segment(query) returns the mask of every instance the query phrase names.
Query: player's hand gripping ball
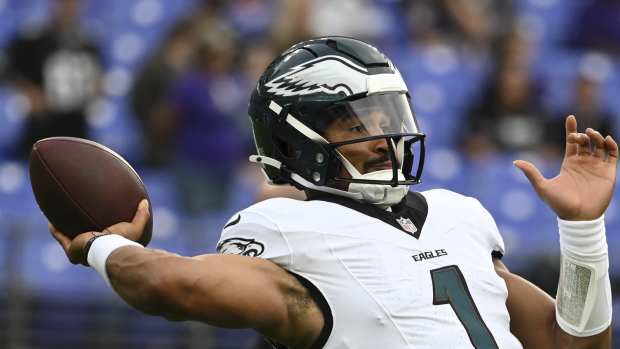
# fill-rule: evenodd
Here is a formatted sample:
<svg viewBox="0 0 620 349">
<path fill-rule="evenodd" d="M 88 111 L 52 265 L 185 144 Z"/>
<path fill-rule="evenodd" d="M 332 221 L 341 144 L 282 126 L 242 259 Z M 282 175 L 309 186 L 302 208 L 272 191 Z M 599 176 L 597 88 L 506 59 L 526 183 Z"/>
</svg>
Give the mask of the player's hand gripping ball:
<svg viewBox="0 0 620 349">
<path fill-rule="evenodd" d="M 148 194 L 142 181 L 134 169 L 118 154 L 106 147 L 95 142 L 79 138 L 63 137 L 54 137 L 41 140 L 34 144 L 30 158 L 30 177 L 33 191 L 38 205 L 49 221 L 56 229 L 71 239 L 81 233 L 92 231 L 101 232 L 118 222 L 132 222 L 137 207 L 142 199 L 148 199 Z M 142 234 L 136 241 L 145 246 L 150 242 L 152 231 L 152 212 L 149 204 L 149 217 Z"/>
</svg>

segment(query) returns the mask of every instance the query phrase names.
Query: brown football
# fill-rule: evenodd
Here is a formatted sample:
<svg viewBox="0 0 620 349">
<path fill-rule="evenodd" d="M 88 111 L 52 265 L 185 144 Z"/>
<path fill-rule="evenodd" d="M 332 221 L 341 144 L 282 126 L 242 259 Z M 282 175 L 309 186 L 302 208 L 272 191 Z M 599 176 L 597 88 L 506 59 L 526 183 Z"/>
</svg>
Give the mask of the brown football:
<svg viewBox="0 0 620 349">
<path fill-rule="evenodd" d="M 127 161 L 110 149 L 98 143 L 84 139 L 68 137 L 53 137 L 37 141 L 33 146 L 30 157 L 30 179 L 34 195 L 40 208 L 50 222 L 58 229 L 70 237 L 89 231 L 101 231 L 107 227 L 120 222 L 130 222 L 135 214 L 138 203 L 144 198 L 149 199 L 146 189 L 140 177 Z M 142 236 L 138 242 L 145 246 L 150 242 L 152 231 L 152 210 L 151 217 Z"/>
</svg>

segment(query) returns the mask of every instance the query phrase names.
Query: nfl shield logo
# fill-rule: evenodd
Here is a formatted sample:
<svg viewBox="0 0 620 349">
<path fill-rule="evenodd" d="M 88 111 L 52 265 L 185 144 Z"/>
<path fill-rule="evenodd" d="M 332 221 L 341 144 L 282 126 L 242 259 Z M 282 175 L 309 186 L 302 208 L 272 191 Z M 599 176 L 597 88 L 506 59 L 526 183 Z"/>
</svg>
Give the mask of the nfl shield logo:
<svg viewBox="0 0 620 349">
<path fill-rule="evenodd" d="M 396 220 L 403 229 L 413 235 L 417 232 L 417 228 L 411 220 L 412 219 L 400 217 L 396 219 Z"/>
</svg>

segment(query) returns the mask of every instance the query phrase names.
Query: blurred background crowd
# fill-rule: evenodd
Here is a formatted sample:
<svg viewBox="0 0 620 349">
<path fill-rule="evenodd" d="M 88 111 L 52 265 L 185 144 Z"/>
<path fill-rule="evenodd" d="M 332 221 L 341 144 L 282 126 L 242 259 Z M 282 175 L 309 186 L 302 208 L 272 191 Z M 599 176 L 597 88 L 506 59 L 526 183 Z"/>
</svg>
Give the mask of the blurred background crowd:
<svg viewBox="0 0 620 349">
<path fill-rule="evenodd" d="M 253 148 L 246 110 L 249 94 L 261 72 L 277 54 L 299 40 L 324 35 L 346 35 L 369 41 L 388 54 L 403 74 L 412 95 L 413 106 L 428 143 L 424 183 L 414 190 L 444 187 L 479 198 L 493 214 L 507 243 L 506 265 L 555 295 L 558 270 L 557 228 L 554 215 L 538 198 L 511 162 L 518 157 L 534 161 L 549 176 L 558 171 L 563 151 L 565 115 L 576 114 L 580 128 L 593 127 L 618 139 L 620 120 L 620 0 L 227 0 L 0 0 L 0 348 L 109 348 L 257 348 L 261 342 L 252 332 L 220 330 L 197 324 L 175 323 L 142 315 L 124 305 L 95 274 L 82 267 L 70 267 L 58 245 L 47 235 L 46 221 L 37 208 L 29 186 L 27 160 L 33 141 L 50 136 L 86 137 L 105 144 L 127 158 L 142 176 L 153 202 L 155 224 L 153 246 L 188 255 L 213 252 L 223 222 L 234 212 L 263 197 L 263 177 L 246 162 Z M 620 313 L 620 240 L 617 194 L 606 215 L 616 313 Z M 615 333 L 620 336 L 620 324 L 615 320 Z"/>
</svg>

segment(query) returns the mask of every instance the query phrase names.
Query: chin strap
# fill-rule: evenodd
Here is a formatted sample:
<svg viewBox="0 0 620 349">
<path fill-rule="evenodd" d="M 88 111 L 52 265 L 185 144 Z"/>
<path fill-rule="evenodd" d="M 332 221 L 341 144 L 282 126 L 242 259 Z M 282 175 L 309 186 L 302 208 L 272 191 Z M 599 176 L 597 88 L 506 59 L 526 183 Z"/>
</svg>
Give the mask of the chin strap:
<svg viewBox="0 0 620 349">
<path fill-rule="evenodd" d="M 349 192 L 362 194 L 362 201 L 368 202 L 377 205 L 387 207 L 394 205 L 400 202 L 409 190 L 409 185 L 403 185 L 396 186 L 388 185 L 370 184 L 362 183 L 349 183 L 348 193 Z M 393 172 L 390 168 L 385 170 L 375 171 L 356 177 L 357 179 L 374 180 L 391 180 L 393 176 Z M 405 180 L 404 176 L 400 170 L 398 173 L 398 181 Z"/>
<path fill-rule="evenodd" d="M 317 186 L 296 173 L 290 171 L 290 179 L 305 188 L 342 196 L 358 201 L 370 203 L 378 206 L 384 208 L 394 205 L 400 202 L 409 190 L 409 186 L 405 185 L 398 186 L 358 183 L 350 183 L 347 191 L 341 190 L 326 186 Z M 275 168 L 282 171 L 282 163 L 279 161 L 270 157 L 255 155 L 251 155 L 248 160 L 259 165 L 263 174 L 269 183 L 272 184 L 264 169 L 267 165 Z M 361 179 L 376 180 L 388 180 L 392 178 L 392 170 L 381 170 L 362 175 L 357 172 L 357 178 Z M 399 173 L 398 180 L 404 180 L 404 175 Z M 347 163 L 349 162 L 343 158 Z"/>
</svg>

